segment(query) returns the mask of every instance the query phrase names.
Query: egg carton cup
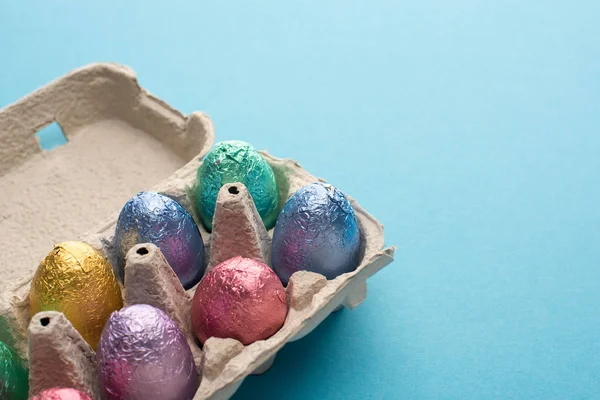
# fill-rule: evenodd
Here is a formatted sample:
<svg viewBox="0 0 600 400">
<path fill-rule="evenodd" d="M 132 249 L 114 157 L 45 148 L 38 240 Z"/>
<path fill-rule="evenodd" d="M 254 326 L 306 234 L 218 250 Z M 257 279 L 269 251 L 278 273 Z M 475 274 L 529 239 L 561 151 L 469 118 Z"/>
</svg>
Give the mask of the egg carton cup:
<svg viewBox="0 0 600 400">
<path fill-rule="evenodd" d="M 271 337 L 245 346 L 235 339 L 209 338 L 201 349 L 194 339 L 191 329 L 191 300 L 196 288 L 185 291 L 158 248 L 149 243 L 136 245 L 127 253 L 123 293 L 125 304 L 150 304 L 163 310 L 178 324 L 188 339 L 202 380 L 194 399 L 226 399 L 233 395 L 247 376 L 264 372 L 271 366 L 278 351 L 288 342 L 300 339 L 309 333 L 331 313 L 344 306 L 351 309 L 359 305 L 366 298 L 367 288 L 366 279 L 393 261 L 394 247 L 384 248 L 383 226 L 362 208 L 354 199 L 348 197 L 356 214 L 361 234 L 360 263 L 355 271 L 343 274 L 332 280 L 313 272 L 299 271 L 292 276 L 287 286 L 288 314 L 283 327 Z M 195 113 L 186 118 L 139 88 L 134 74 L 127 68 L 102 64 L 86 67 L 98 74 L 108 74 L 134 83 L 134 92 L 127 95 L 151 100 L 152 106 L 138 116 L 144 120 L 149 115 L 171 125 L 173 130 L 164 134 L 180 138 L 189 136 L 191 131 L 202 137 L 196 138 L 197 156 L 167 179 L 148 189 L 159 192 L 179 202 L 195 219 L 204 241 L 207 271 L 226 259 L 236 256 L 250 257 L 270 264 L 272 230 L 266 230 L 247 190 L 241 182 L 222 186 L 217 199 L 212 233 L 208 233 L 200 222 L 195 209 L 194 189 L 197 170 L 214 140 L 212 125 L 204 114 Z M 33 273 L 7 286 L 0 300 L 0 330 L 30 364 L 30 388 L 32 393 L 54 386 L 73 387 L 87 392 L 100 399 L 94 352 L 61 313 L 48 311 L 29 316 L 29 291 Z M 303 186 L 320 180 L 309 174 L 295 161 L 272 156 L 266 152 L 260 152 L 275 172 L 282 206 L 293 193 Z M 104 255 L 112 265 L 116 265 L 117 249 L 113 243 L 119 209 L 96 228 L 78 238 L 90 244 Z M 133 108 L 141 102 L 133 101 Z M 166 114 L 162 108 L 172 110 Z"/>
</svg>

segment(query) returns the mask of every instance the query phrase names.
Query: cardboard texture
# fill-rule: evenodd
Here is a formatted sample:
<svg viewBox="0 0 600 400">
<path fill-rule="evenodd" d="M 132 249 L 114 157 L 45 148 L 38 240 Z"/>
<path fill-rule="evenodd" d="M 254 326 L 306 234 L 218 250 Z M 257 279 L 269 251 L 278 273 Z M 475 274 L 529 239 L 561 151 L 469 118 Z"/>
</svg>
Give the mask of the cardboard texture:
<svg viewBox="0 0 600 400">
<path fill-rule="evenodd" d="M 226 185 L 219 193 L 212 236 L 203 228 L 193 205 L 196 170 L 215 140 L 211 120 L 204 113 L 193 113 L 186 117 L 140 88 L 133 72 L 128 68 L 111 64 L 94 64 L 73 72 L 0 111 L 0 175 L 0 183 L 11 182 L 8 190 L 28 189 L 31 196 L 39 196 L 37 204 L 52 218 L 23 217 L 28 199 L 14 195 L 13 201 L 4 203 L 4 218 L 26 221 L 18 233 L 26 238 L 18 244 L 31 251 L 12 251 L 2 255 L 2 295 L 0 299 L 0 320 L 7 329 L 0 337 L 10 336 L 20 354 L 29 360 L 32 371 L 30 377 L 32 392 L 44 389 L 49 383 L 39 371 L 55 367 L 49 353 L 65 361 L 64 376 L 55 379 L 82 388 L 98 398 L 95 366 L 90 364 L 90 349 L 61 313 L 52 313 L 51 325 L 42 326 L 39 313 L 32 319 L 29 313 L 29 289 L 34 270 L 56 241 L 80 239 L 94 246 L 114 265 L 117 254 L 112 242 L 118 213 L 127 199 L 140 190 L 155 190 L 178 201 L 196 220 L 205 243 L 207 268 L 236 255 L 256 258 L 269 264 L 272 230 L 267 233 L 245 187 L 239 183 Z M 189 305 L 195 289 L 185 291 L 157 247 L 144 243 L 131 249 L 127 256 L 124 296 L 126 304 L 146 303 L 161 308 L 183 329 L 193 350 L 202 381 L 194 399 L 228 399 L 247 375 L 265 372 L 271 366 L 278 350 L 288 342 L 303 338 L 332 312 L 342 306 L 354 308 L 366 298 L 366 279 L 393 261 L 394 247 L 384 248 L 383 227 L 354 200 L 348 197 L 355 210 L 361 231 L 361 262 L 356 270 L 328 281 L 320 274 L 302 271 L 293 275 L 287 288 L 289 310 L 285 325 L 271 338 L 245 346 L 233 339 L 210 338 L 200 350 L 191 334 Z M 281 206 L 300 187 L 319 180 L 305 171 L 293 160 L 276 158 L 265 152 L 261 152 L 274 171 L 280 192 Z M 69 140 L 68 144 L 47 154 L 41 151 L 34 138 L 36 131 L 52 121 L 59 122 Z M 51 176 L 58 176 L 51 187 L 40 188 L 32 170 L 49 167 Z M 98 196 L 94 186 L 105 174 L 123 185 L 116 185 L 112 197 L 109 184 L 104 195 Z M 17 233 L 12 225 L 0 226 L 0 236 L 9 237 L 4 245 L 16 245 L 11 240 Z M 43 339 L 51 329 L 64 334 L 53 340 Z M 98 157 L 98 146 L 103 146 L 111 157 Z M 68 170 L 55 172 L 57 166 L 68 165 Z M 55 207 L 57 201 L 69 208 Z M 84 151 L 86 159 L 76 159 Z M 116 138 L 117 144 L 104 143 Z M 74 171 L 74 158 L 79 163 Z"/>
</svg>

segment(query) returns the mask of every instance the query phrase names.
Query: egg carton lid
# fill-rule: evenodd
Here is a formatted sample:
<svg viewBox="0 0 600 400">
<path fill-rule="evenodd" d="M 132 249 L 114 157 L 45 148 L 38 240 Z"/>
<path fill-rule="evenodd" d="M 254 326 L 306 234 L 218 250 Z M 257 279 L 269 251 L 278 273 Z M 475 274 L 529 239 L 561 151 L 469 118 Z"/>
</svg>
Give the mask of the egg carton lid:
<svg viewBox="0 0 600 400">
<path fill-rule="evenodd" d="M 33 270 L 54 244 L 66 240 L 72 240 L 91 230 L 117 210 L 134 194 L 150 187 L 170 176 L 186 164 L 207 153 L 214 143 L 214 126 L 206 114 L 197 111 L 186 117 L 140 87 L 135 74 L 130 68 L 114 64 L 93 64 L 76 70 L 0 110 L 0 186 L 4 189 L 0 201 L 0 287 L 25 276 Z M 63 135 L 66 144 L 48 151 L 40 148 L 45 134 Z"/>
<path fill-rule="evenodd" d="M 48 241 L 68 240 L 77 237 L 98 249 L 115 265 L 116 253 L 112 243 L 117 216 L 122 204 L 137 191 L 152 189 L 173 198 L 189 211 L 197 222 L 206 246 L 207 263 L 211 263 L 211 236 L 198 221 L 194 205 L 195 172 L 214 141 L 214 130 L 210 120 L 204 113 L 193 113 L 186 117 L 139 87 L 135 75 L 129 68 L 113 64 L 94 64 L 73 72 L 0 111 L 0 140 L 11 144 L 15 151 L 22 151 L 21 157 L 3 148 L 0 152 L 5 158 L 0 164 L 0 180 L 6 177 L 31 178 L 31 166 L 46 164 L 57 176 L 57 185 L 47 190 L 56 197 L 51 200 L 73 201 L 74 195 L 68 192 L 74 182 L 65 179 L 65 172 L 55 167 L 82 150 L 95 149 L 105 141 L 117 137 L 128 137 L 124 146 L 109 147 L 108 153 L 127 149 L 124 153 L 104 161 L 88 179 L 100 179 L 102 174 L 115 175 L 114 171 L 130 173 L 144 182 L 132 180 L 115 189 L 115 198 L 108 193 L 97 216 L 106 218 L 104 222 L 94 221 L 97 225 L 82 235 L 83 229 L 70 237 L 51 237 L 39 245 L 44 249 L 28 266 L 24 260 L 19 267 L 24 276 L 19 279 L 13 270 L 5 281 L 0 303 L 0 338 L 11 342 L 24 357 L 28 356 L 26 333 L 31 317 L 28 310 L 28 293 L 33 271 L 54 243 Z M 327 281 L 322 275 L 303 271 L 295 273 L 288 286 L 289 312 L 284 326 L 270 338 L 245 346 L 233 339 L 209 338 L 201 352 L 196 347 L 197 362 L 203 371 L 203 379 L 194 399 L 225 399 L 231 397 L 247 375 L 264 372 L 271 364 L 278 350 L 287 342 L 299 339 L 311 331 L 333 311 L 343 306 L 354 308 L 366 298 L 366 279 L 392 261 L 395 247 L 384 248 L 383 226 L 349 197 L 357 216 L 361 232 L 361 262 L 356 270 Z M 299 188 L 318 179 L 308 173 L 294 160 L 276 158 L 263 151 L 262 153 L 275 172 L 282 204 Z M 158 184 L 145 181 L 144 169 L 134 165 L 146 156 L 138 144 L 145 143 L 151 149 L 158 145 L 157 160 L 169 152 L 182 166 Z M 68 144 L 48 154 L 41 150 L 33 137 L 38 129 L 54 121 L 58 122 L 69 140 Z M 272 232 L 261 232 L 255 215 L 256 209 L 242 202 L 240 206 L 240 218 L 257 230 L 257 242 L 247 246 L 248 254 L 261 254 L 268 259 Z M 80 365 L 83 381 L 88 381 L 93 369 L 80 360 L 89 359 L 89 348 L 82 354 L 70 354 Z M 59 226 L 73 222 L 73 229 L 81 228 L 76 219 L 88 214 L 83 207 L 81 216 L 71 216 L 56 209 Z M 189 310 L 186 304 L 183 310 L 169 310 L 172 316 L 189 321 Z M 184 304 L 193 293 L 193 289 L 179 298 Z M 172 296 L 181 296 L 181 291 L 174 287 Z M 76 345 L 65 348 L 83 349 L 78 340 Z M 154 285 L 166 285 L 165 281 L 157 279 Z M 218 257 L 225 257 L 227 252 L 219 251 Z M 113 160 L 121 163 L 116 166 L 109 164 Z M 31 243 L 40 237 L 36 232 Z M 76 205 L 87 204 L 75 199 Z M 221 231 L 221 237 L 227 237 L 226 231 Z M 88 383 L 83 387 L 93 392 Z M 166 268 L 158 263 L 155 268 Z M 134 156 L 140 151 L 143 157 Z"/>
</svg>

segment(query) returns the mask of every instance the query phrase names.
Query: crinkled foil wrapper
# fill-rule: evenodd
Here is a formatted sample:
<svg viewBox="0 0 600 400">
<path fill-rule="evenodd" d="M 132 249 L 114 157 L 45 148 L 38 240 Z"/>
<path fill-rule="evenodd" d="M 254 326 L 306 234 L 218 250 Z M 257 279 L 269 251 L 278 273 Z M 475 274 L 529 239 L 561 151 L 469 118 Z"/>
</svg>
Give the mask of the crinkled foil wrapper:
<svg viewBox="0 0 600 400">
<path fill-rule="evenodd" d="M 103 332 L 97 355 L 101 388 L 106 400 L 187 400 L 192 399 L 200 383 L 200 378 L 195 367 L 191 350 L 182 332 L 177 326 L 163 311 L 148 305 L 132 305 L 112 314 Z"/>
<path fill-rule="evenodd" d="M 5 400 L 26 400 L 28 395 L 28 371 L 23 361 L 12 348 L 3 342 L 0 342 L 0 399 Z"/>
<path fill-rule="evenodd" d="M 279 205 L 279 195 L 274 173 L 270 166 L 265 160 L 250 144 L 240 141 L 224 141 L 216 144 L 214 148 L 208 153 L 197 172 L 196 201 L 197 209 L 201 217 L 202 222 L 208 231 L 212 231 L 212 222 L 219 190 L 224 184 L 239 182 L 243 183 L 251 195 L 258 212 L 262 219 L 267 229 L 272 228 L 276 222 Z"/>
<path fill-rule="evenodd" d="M 115 236 L 115 243 L 119 252 L 119 258 L 116 270 L 119 277 L 123 281 L 126 253 L 135 245 L 141 243 L 152 243 L 159 247 L 166 260 L 176 273 L 185 289 L 193 287 L 201 278 L 204 272 L 204 244 L 197 226 L 192 217 L 180 204 L 168 197 L 154 192 L 140 192 L 127 202 L 121 211 L 118 219 Z"/>
<path fill-rule="evenodd" d="M 52 388 L 46 390 L 35 396 L 30 399 L 33 400 L 92 400 L 92 398 L 86 394 L 76 389 L 68 388 Z"/>
<path fill-rule="evenodd" d="M 358 223 L 353 208 L 343 193 L 330 184 L 318 182 L 302 187 L 285 204 L 278 218 L 272 241 L 272 267 L 286 286 L 293 273 L 300 270 L 306 270 L 322 274 L 328 279 L 333 279 L 341 274 L 353 271 L 358 266 L 360 247 L 360 233 Z"/>
<path fill-rule="evenodd" d="M 58 311 L 64 314 L 92 348 L 96 349 L 105 323 L 112 312 L 121 308 L 123 304 L 120 286 L 108 261 L 87 243 L 71 241 L 56 245 L 39 266 L 32 281 L 30 292 L 30 312 L 32 316 L 41 311 Z"/>
<path fill-rule="evenodd" d="M 192 303 L 192 326 L 194 333 L 200 342 L 204 343 L 209 337 L 228 338 L 236 339 L 245 345 L 268 338 L 278 331 L 284 324 L 287 313 L 287 301 L 285 289 L 273 271 L 266 265 L 258 261 L 239 256 L 225 261 L 218 265 L 206 275 L 200 283 L 195 293 Z"/>
</svg>

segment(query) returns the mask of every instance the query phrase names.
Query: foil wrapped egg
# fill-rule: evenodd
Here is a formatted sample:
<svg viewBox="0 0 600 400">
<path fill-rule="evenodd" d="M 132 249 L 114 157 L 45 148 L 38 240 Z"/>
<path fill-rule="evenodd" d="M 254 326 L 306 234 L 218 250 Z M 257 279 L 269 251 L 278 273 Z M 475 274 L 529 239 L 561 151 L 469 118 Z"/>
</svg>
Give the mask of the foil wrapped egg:
<svg viewBox="0 0 600 400">
<path fill-rule="evenodd" d="M 44 391 L 33 397 L 29 400 L 93 400 L 90 396 L 76 389 L 68 388 L 51 388 Z"/>
<path fill-rule="evenodd" d="M 274 231 L 272 243 L 272 267 L 285 286 L 294 272 L 304 270 L 315 272 L 323 275 L 328 279 L 333 279 L 339 275 L 355 270 L 359 261 L 360 243 L 360 233 L 358 223 L 353 208 L 343 193 L 330 184 L 318 182 L 303 187 L 291 196 L 284 206 L 278 218 Z"/>
<path fill-rule="evenodd" d="M 32 280 L 30 292 L 30 316 L 42 311 L 57 311 L 62 312 L 92 348 L 96 349 L 104 324 L 112 312 L 121 308 L 123 304 L 120 286 L 108 261 L 91 246 L 83 242 L 69 241 L 56 245 L 52 251 L 47 255 L 38 268 Z"/>
<path fill-rule="evenodd" d="M 4 342 L 0 342 L 0 399 L 5 400 L 26 400 L 28 396 L 29 385 L 28 384 L 28 370 L 25 366 L 24 362 L 18 355 L 13 348 Z"/>
<path fill-rule="evenodd" d="M 242 141 L 224 141 L 216 144 L 206 156 L 197 172 L 196 195 L 196 205 L 203 224 L 208 231 L 212 231 L 212 222 L 219 190 L 224 184 L 239 182 L 243 183 L 251 195 L 258 212 L 267 229 L 272 228 L 276 222 L 279 204 L 279 195 L 274 173 L 270 166 L 254 147 Z"/>
<path fill-rule="evenodd" d="M 228 338 L 236 339 L 245 345 L 269 338 L 281 328 L 285 321 L 287 313 L 287 301 L 285 289 L 275 274 L 267 265 L 255 260 L 238 256 L 220 263 L 205 276 L 197 288 L 192 301 L 192 329 L 197 339 L 203 344 L 209 337 Z"/>
<path fill-rule="evenodd" d="M 192 352 L 181 330 L 163 311 L 149 305 L 140 304 L 126 307 L 112 314 L 103 331 L 97 355 L 101 390 L 105 400 L 192 400 L 201 380 L 194 364 Z"/>
<path fill-rule="evenodd" d="M 204 272 L 204 244 L 197 226 L 192 217 L 180 204 L 168 197 L 154 192 L 140 192 L 127 202 L 121 210 L 116 227 L 115 241 L 118 251 L 117 275 L 123 281 L 126 253 L 135 245 L 141 243 L 152 243 L 159 247 L 166 260 L 175 272 L 186 290 L 194 286 L 201 278 Z"/>
</svg>

